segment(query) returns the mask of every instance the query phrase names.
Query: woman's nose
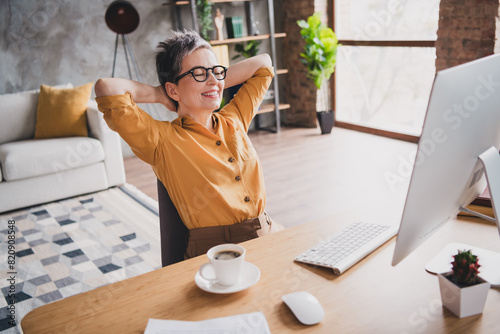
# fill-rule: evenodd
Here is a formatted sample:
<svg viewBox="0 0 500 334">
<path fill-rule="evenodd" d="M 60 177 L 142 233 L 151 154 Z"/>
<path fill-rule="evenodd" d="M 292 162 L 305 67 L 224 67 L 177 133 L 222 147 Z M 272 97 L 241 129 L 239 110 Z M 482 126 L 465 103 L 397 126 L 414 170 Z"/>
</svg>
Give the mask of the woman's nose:
<svg viewBox="0 0 500 334">
<path fill-rule="evenodd" d="M 216 82 L 218 81 L 215 76 L 213 72 L 214 71 L 210 69 L 210 70 L 207 71 L 208 78 L 207 81 L 210 82 Z"/>
</svg>

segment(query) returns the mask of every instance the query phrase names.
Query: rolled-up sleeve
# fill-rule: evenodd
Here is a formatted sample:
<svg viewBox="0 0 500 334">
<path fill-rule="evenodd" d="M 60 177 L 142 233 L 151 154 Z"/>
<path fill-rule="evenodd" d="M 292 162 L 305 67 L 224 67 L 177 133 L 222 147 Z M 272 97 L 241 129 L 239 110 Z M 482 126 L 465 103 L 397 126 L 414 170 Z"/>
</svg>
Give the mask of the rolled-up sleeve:
<svg viewBox="0 0 500 334">
<path fill-rule="evenodd" d="M 154 164 L 155 154 L 155 150 L 157 146 L 159 138 L 159 133 L 158 128 L 155 123 L 158 122 L 135 104 L 130 94 L 96 97 L 98 108 L 104 115 L 104 119 L 112 130 L 116 131 L 127 143 L 138 157 L 149 164 Z"/>
<path fill-rule="evenodd" d="M 248 129 L 252 120 L 258 111 L 261 104 L 274 76 L 272 67 L 263 67 L 256 71 L 254 75 L 244 83 L 230 103 L 221 110 L 221 114 L 227 117 L 232 118 L 235 114 L 239 120 L 243 125 L 246 132 Z"/>
</svg>

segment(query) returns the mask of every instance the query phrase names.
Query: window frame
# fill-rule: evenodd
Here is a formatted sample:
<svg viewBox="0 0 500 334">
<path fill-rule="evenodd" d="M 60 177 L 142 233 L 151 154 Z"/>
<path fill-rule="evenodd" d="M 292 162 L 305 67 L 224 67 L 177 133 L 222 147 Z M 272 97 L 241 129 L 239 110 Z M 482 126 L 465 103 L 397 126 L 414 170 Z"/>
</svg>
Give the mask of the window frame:
<svg viewBox="0 0 500 334">
<path fill-rule="evenodd" d="M 386 47 L 435 47 L 435 40 L 345 40 L 339 39 L 339 42 L 344 46 L 363 46 Z M 418 143 L 420 136 L 413 135 L 366 126 L 347 122 L 337 121 L 335 112 L 335 125 L 339 127 L 386 137 L 415 143 Z M 335 31 L 335 0 L 328 1 L 328 26 Z M 336 109 L 336 72 L 334 72 L 330 80 L 331 102 L 334 111 Z"/>
</svg>

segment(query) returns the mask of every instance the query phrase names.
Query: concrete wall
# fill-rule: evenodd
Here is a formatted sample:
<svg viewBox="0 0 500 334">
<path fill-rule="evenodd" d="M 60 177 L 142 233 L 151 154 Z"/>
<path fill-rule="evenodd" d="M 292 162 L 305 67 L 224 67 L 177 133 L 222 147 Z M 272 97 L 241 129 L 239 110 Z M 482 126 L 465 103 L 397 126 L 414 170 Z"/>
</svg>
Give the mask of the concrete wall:
<svg viewBox="0 0 500 334">
<path fill-rule="evenodd" d="M 40 84 L 52 85 L 69 82 L 77 86 L 102 77 L 111 76 L 116 34 L 107 27 L 104 17 L 107 8 L 113 0 L 46 0 L 42 1 L 32 0 L 0 0 L 0 94 L 38 88 Z M 138 11 L 140 18 L 139 28 L 127 35 L 131 44 L 144 81 L 150 84 L 157 84 L 154 62 L 154 57 L 157 43 L 166 38 L 171 30 L 176 29 L 175 6 L 164 6 L 169 0 L 154 1 L 136 0 L 129 0 Z M 262 1 L 258 1 L 255 6 L 260 33 L 268 33 L 267 16 L 267 5 Z M 129 78 L 122 43 L 119 41 L 115 76 Z M 221 7 L 225 16 L 244 15 L 244 7 L 242 3 Z M 188 6 L 181 6 L 182 20 L 185 27 L 192 26 L 190 12 Z M 263 44 L 261 52 L 268 52 L 268 48 Z"/>
<path fill-rule="evenodd" d="M 0 0 L 0 94 L 10 93 L 39 88 L 41 84 L 54 85 L 71 82 L 75 86 L 95 81 L 102 77 L 110 77 L 112 72 L 116 34 L 107 27 L 104 17 L 107 9 L 113 0 Z M 193 25 L 188 6 L 177 7 L 163 4 L 170 0 L 151 1 L 143 0 L 129 0 L 140 14 L 140 24 L 136 30 L 127 35 L 136 58 L 143 82 L 154 85 L 158 84 L 155 70 L 154 59 L 158 42 L 165 39 L 173 29 L 177 28 L 179 22 L 176 18 L 176 10 L 180 10 L 182 26 L 188 28 Z M 267 17 L 267 5 L 265 1 L 259 1 L 254 4 L 258 31 L 263 34 L 269 32 Z M 122 41 L 119 41 L 116 62 L 115 77 L 129 78 Z M 155 117 L 164 120 L 173 120 L 177 115 L 160 105 L 154 106 L 142 106 Z M 218 4 L 226 17 L 237 15 L 245 16 L 244 3 Z M 269 52 L 269 47 L 262 43 L 261 52 Z M 138 80 L 132 67 L 133 78 Z M 212 35 L 215 40 L 215 30 Z M 231 50 L 230 57 L 234 55 Z"/>
<path fill-rule="evenodd" d="M 0 44 L 0 69 L 2 76 L 0 83 L 0 93 L 7 93 L 36 88 L 41 84 L 53 85 L 68 82 L 78 85 L 111 75 L 116 34 L 107 27 L 103 16 L 111 0 L 78 1 L 74 0 L 48 0 L 44 1 L 24 0 L 1 0 L 0 5 L 0 29 L 1 33 Z M 144 79 L 147 83 L 156 83 L 153 60 L 156 44 L 165 37 L 173 26 L 168 8 L 155 1 L 132 1 L 140 15 L 141 21 L 137 30 L 128 35 Z M 120 42 L 115 77 L 129 77 L 121 43 Z"/>
<path fill-rule="evenodd" d="M 104 17 L 111 0 L 91 0 L 87 1 L 69 0 L 0 0 L 0 94 L 36 89 L 42 84 L 55 85 L 69 82 L 76 86 L 89 82 L 93 82 L 102 77 L 110 77 L 112 73 L 116 34 L 107 27 Z M 155 71 L 154 58 L 157 43 L 165 38 L 175 25 L 170 6 L 162 6 L 163 1 L 140 1 L 136 0 L 131 2 L 139 13 L 140 23 L 135 31 L 127 35 L 138 64 L 139 70 L 144 82 L 154 85 L 158 84 Z M 129 78 L 123 44 L 120 40 L 116 60 L 115 77 Z M 172 120 L 176 118 L 176 114 L 159 105 L 140 105 L 157 119 Z M 133 154 L 127 144 L 122 141 L 124 156 L 129 156 Z M 133 79 L 138 80 L 132 67 Z"/>
</svg>

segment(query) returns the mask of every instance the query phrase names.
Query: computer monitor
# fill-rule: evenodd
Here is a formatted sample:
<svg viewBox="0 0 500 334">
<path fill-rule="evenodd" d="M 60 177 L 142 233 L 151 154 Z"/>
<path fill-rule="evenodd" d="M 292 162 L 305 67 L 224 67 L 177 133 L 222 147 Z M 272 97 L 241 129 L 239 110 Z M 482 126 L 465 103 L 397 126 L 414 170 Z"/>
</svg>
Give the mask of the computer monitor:
<svg viewBox="0 0 500 334">
<path fill-rule="evenodd" d="M 500 53 L 438 72 L 435 78 L 419 143 L 392 262 L 393 266 L 401 261 L 444 224 L 458 214 L 460 210 L 480 195 L 489 183 L 496 218 L 500 218 L 496 213 L 500 211 L 500 159 L 499 150 L 500 147 Z M 484 176 L 486 170 L 488 182 Z M 496 209 L 494 196 L 497 204 Z"/>
</svg>

